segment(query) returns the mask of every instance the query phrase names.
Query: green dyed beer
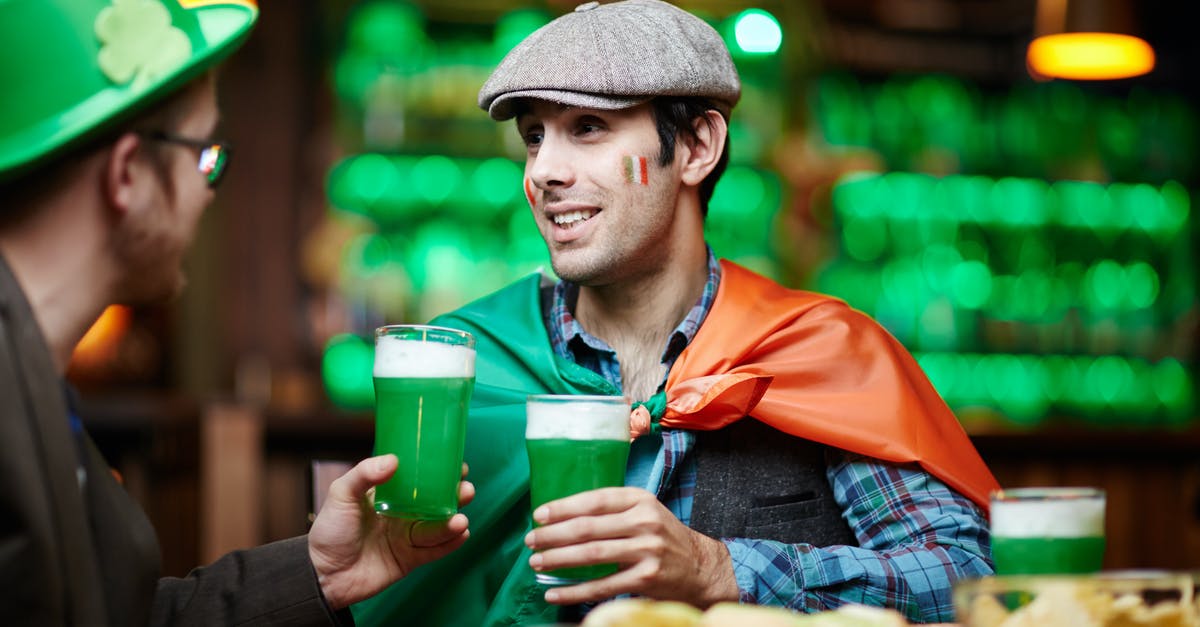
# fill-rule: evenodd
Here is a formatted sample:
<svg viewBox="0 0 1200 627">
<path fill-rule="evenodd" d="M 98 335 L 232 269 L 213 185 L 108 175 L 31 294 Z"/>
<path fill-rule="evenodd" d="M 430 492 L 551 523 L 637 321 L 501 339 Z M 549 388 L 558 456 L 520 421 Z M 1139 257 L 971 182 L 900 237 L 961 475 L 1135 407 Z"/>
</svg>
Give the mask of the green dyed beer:
<svg viewBox="0 0 1200 627">
<path fill-rule="evenodd" d="M 447 519 L 457 512 L 458 492 L 466 433 L 466 414 L 474 380 L 465 378 L 431 378 L 393 379 L 376 377 L 374 381 L 376 393 L 376 454 L 394 453 L 400 461 L 398 469 L 391 479 L 376 488 L 375 505 L 377 511 L 389 515 L 423 519 Z"/>
<path fill-rule="evenodd" d="M 1093 488 L 1055 488 L 1022 488 L 997 491 L 991 495 L 991 547 L 996 573 L 1002 575 L 1037 574 L 1085 574 L 1101 571 L 1105 547 L 1104 523 L 1106 500 L 1104 492 Z"/>
<path fill-rule="evenodd" d="M 590 396 L 536 395 L 529 397 L 527 404 L 526 444 L 530 465 L 531 506 L 533 510 L 548 502 L 595 489 L 623 486 L 629 450 L 629 401 L 622 397 Z M 567 585 L 610 575 L 617 571 L 617 564 L 594 564 L 536 573 L 536 580 L 543 585 Z"/>
<path fill-rule="evenodd" d="M 388 326 L 377 329 L 374 384 L 376 396 L 375 455 L 394 453 L 399 461 L 396 474 L 375 489 L 374 510 L 388 516 L 428 520 L 446 520 L 458 512 L 458 490 L 464 453 L 467 414 L 474 381 L 474 360 L 473 337 L 461 331 L 421 326 Z"/>
<path fill-rule="evenodd" d="M 997 537 L 992 539 L 993 557 L 997 573 L 1007 574 L 1081 574 L 1094 573 L 1101 570 L 1105 546 L 1105 538 L 1101 536 L 1067 538 L 1047 537 L 1021 537 L 1017 538 Z"/>
<path fill-rule="evenodd" d="M 531 507 L 535 510 L 545 503 L 589 490 L 623 485 L 629 449 L 628 441 L 554 439 L 527 439 L 527 447 L 531 470 Z M 556 579 L 563 582 L 595 579 L 615 573 L 618 569 L 615 563 L 573 568 L 568 568 L 539 573 L 539 577 Z"/>
</svg>

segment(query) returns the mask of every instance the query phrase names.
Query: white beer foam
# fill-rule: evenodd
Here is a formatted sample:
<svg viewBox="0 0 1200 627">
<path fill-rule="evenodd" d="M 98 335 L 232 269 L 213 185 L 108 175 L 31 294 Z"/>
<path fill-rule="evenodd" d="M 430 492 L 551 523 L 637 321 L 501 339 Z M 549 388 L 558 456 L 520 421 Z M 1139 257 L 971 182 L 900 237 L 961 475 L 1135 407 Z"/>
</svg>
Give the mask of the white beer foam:
<svg viewBox="0 0 1200 627">
<path fill-rule="evenodd" d="M 374 377 L 403 378 L 459 378 L 474 377 L 476 354 L 474 349 L 459 345 L 453 345 L 436 342 L 425 342 L 392 336 L 383 336 L 376 339 L 374 370 Z"/>
<path fill-rule="evenodd" d="M 1104 522 L 1105 502 L 1104 498 L 1070 498 L 1057 500 L 1035 501 L 993 501 L 991 505 L 991 532 L 994 537 L 1017 538 L 1044 537 L 1062 538 L 1075 537 L 1092 537 L 1104 535 Z"/>
<path fill-rule="evenodd" d="M 630 409 L 628 404 L 581 401 L 574 402 L 533 403 L 527 404 L 527 418 L 526 439 L 611 440 L 630 441 L 629 423 Z"/>
</svg>

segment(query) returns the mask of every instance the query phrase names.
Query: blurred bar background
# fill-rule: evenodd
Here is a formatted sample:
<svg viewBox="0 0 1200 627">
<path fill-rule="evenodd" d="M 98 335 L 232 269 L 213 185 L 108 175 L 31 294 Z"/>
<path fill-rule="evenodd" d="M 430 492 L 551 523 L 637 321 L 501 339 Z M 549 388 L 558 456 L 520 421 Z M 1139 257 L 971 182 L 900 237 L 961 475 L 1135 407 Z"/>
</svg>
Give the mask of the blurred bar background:
<svg viewBox="0 0 1200 627">
<path fill-rule="evenodd" d="M 789 285 L 836 295 L 879 320 L 912 351 L 1004 485 L 1093 485 L 1108 489 L 1108 567 L 1200 568 L 1200 427 L 1196 407 L 1197 285 L 1194 206 L 1198 185 L 1197 33 L 1170 3 L 1105 0 L 678 0 L 724 34 L 743 78 L 743 99 L 733 113 L 731 163 L 713 198 L 706 229 L 714 251 Z M 222 72 L 223 133 L 235 146 L 232 168 L 204 222 L 188 265 L 190 285 L 180 300 L 160 307 L 110 309 L 78 348 L 70 375 L 83 394 L 87 426 L 159 528 L 167 574 L 181 574 L 227 550 L 304 532 L 324 477 L 337 464 L 371 454 L 371 331 L 381 323 L 422 322 L 549 264 L 521 191 L 523 149 L 512 123 L 496 124 L 476 107 L 476 90 L 515 42 L 576 3 L 509 0 L 260 1 L 262 19 L 249 43 Z M 1026 49 L 1034 35 L 1075 26 L 1137 35 L 1154 49 L 1155 67 L 1148 74 L 1105 80 L 1052 79 L 1027 65 Z"/>
</svg>

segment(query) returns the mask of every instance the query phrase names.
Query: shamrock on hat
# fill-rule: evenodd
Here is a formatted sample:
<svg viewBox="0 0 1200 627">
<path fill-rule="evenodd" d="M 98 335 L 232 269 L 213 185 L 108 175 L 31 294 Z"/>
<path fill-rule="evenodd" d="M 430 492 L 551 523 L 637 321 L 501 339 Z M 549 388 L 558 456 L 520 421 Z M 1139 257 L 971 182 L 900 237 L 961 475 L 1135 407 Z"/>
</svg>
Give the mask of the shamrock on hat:
<svg viewBox="0 0 1200 627">
<path fill-rule="evenodd" d="M 135 88 L 145 85 L 181 66 L 189 60 L 192 50 L 187 34 L 172 25 L 169 12 L 161 3 L 150 0 L 113 0 L 113 5 L 102 10 L 97 16 L 94 27 L 97 37 L 104 44 L 98 54 L 98 65 L 110 80 L 117 84 L 123 84 L 132 80 Z"/>
</svg>

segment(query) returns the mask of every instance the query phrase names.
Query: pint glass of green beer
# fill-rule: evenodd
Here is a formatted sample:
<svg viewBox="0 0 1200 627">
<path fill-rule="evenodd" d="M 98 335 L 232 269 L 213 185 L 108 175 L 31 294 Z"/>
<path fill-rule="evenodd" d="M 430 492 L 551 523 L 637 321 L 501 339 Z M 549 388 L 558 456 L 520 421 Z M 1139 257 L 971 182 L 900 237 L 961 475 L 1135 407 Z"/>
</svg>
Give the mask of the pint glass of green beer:
<svg viewBox="0 0 1200 627">
<path fill-rule="evenodd" d="M 374 365 L 374 385 L 376 397 L 375 455 L 394 453 L 400 462 L 393 478 L 376 488 L 374 505 L 377 512 L 388 516 L 430 520 L 443 520 L 452 517 L 458 508 L 458 490 L 464 453 L 467 412 L 474 382 L 475 362 L 474 338 L 468 333 L 454 329 L 414 325 L 390 325 L 376 329 Z"/>
<path fill-rule="evenodd" d="M 995 491 L 991 496 L 991 538 L 993 557 L 997 574 L 1005 575 L 1026 574 L 1073 574 L 1094 573 L 1101 570 L 1106 543 L 1104 529 L 1106 499 L 1104 491 L 1094 488 L 1046 487 L 1042 488 L 1021 488 Z"/>
<path fill-rule="evenodd" d="M 600 396 L 534 395 L 527 398 L 527 418 L 526 441 L 531 473 L 531 505 L 533 510 L 548 502 L 586 491 L 606 487 L 623 486 L 630 445 L 630 401 L 624 397 Z M 543 585 L 566 585 L 609 575 L 617 571 L 617 564 L 602 564 L 537 573 L 536 580 Z"/>
</svg>

